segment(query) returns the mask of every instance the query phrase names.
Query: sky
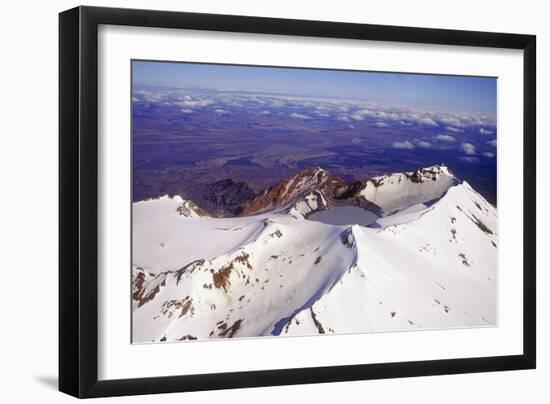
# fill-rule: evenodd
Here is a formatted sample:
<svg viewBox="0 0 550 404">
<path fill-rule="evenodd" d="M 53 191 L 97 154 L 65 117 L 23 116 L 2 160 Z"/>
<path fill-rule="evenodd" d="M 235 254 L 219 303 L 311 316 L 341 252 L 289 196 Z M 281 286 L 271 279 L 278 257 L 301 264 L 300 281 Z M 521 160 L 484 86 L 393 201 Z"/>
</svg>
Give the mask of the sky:
<svg viewBox="0 0 550 404">
<path fill-rule="evenodd" d="M 316 97 L 355 99 L 406 105 L 413 107 L 417 107 L 496 114 L 497 79 L 489 77 L 478 77 L 351 71 L 228 65 L 140 61 L 132 61 L 134 85 L 172 88 L 177 87 L 200 88 L 218 90 L 236 90 L 265 92 Z"/>
</svg>

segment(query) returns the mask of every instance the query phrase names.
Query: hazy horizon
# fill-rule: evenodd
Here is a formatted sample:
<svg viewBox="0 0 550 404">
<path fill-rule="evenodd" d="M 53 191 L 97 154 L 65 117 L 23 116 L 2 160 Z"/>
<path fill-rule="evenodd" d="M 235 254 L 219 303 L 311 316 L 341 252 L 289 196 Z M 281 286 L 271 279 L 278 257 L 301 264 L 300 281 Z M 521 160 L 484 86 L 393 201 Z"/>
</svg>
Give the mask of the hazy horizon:
<svg viewBox="0 0 550 404">
<path fill-rule="evenodd" d="M 134 86 L 174 88 L 178 87 L 224 91 L 238 91 L 309 97 L 316 97 L 406 104 L 412 107 L 433 108 L 469 112 L 496 114 L 496 90 L 497 79 L 493 77 L 459 76 L 434 74 L 404 73 L 303 68 L 191 63 L 177 62 L 132 61 Z"/>
</svg>

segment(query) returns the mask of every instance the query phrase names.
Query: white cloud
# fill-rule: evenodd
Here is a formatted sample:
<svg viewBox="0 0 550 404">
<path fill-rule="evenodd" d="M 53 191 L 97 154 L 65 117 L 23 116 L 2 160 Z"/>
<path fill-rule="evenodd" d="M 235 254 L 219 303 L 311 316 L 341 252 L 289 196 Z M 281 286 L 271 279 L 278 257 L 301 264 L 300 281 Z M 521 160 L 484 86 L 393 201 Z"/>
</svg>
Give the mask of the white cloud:
<svg viewBox="0 0 550 404">
<path fill-rule="evenodd" d="M 462 149 L 465 154 L 470 155 L 474 155 L 476 154 L 476 150 L 474 145 L 470 143 L 462 143 L 461 146 Z"/>
<path fill-rule="evenodd" d="M 482 128 L 480 128 L 479 131 L 480 134 L 485 135 L 489 135 L 493 134 L 493 131 Z"/>
<path fill-rule="evenodd" d="M 158 102 L 162 100 L 162 95 L 160 92 L 144 90 L 139 90 L 135 92 L 135 94 L 140 96 L 144 101 L 151 102 Z"/>
<path fill-rule="evenodd" d="M 291 118 L 298 119 L 305 119 L 303 120 L 312 119 L 308 116 L 303 114 L 296 113 L 292 113 L 289 115 Z"/>
<path fill-rule="evenodd" d="M 418 146 L 422 148 L 429 148 L 431 147 L 431 143 L 424 141 L 418 141 Z"/>
<path fill-rule="evenodd" d="M 187 114 L 188 114 L 195 112 L 191 109 L 181 109 L 181 112 Z"/>
<path fill-rule="evenodd" d="M 374 116 L 374 117 L 387 120 L 395 120 L 393 121 L 399 120 L 401 116 L 398 114 L 394 112 L 382 111 L 377 111 Z"/>
<path fill-rule="evenodd" d="M 349 122 L 349 117 L 344 115 L 341 115 L 337 117 L 337 120 L 347 122 Z"/>
<path fill-rule="evenodd" d="M 217 109 L 216 108 L 215 113 L 224 114 L 225 114 L 229 113 L 229 112 L 223 109 Z"/>
<path fill-rule="evenodd" d="M 486 152 L 482 154 L 484 155 L 482 156 L 484 156 L 488 158 L 493 158 L 495 157 L 495 153 L 491 152 Z"/>
<path fill-rule="evenodd" d="M 315 114 L 321 117 L 328 117 L 331 115 L 323 110 L 325 109 L 318 109 L 314 111 Z"/>
<path fill-rule="evenodd" d="M 471 163 L 475 163 L 479 161 L 480 160 L 476 157 L 470 156 L 462 156 L 464 157 L 460 157 L 460 160 L 464 162 Z"/>
<path fill-rule="evenodd" d="M 186 100 L 175 102 L 175 104 L 182 107 L 193 108 L 199 108 L 208 106 L 214 103 L 214 101 L 209 99 L 205 99 L 187 100 L 186 98 Z"/>
<path fill-rule="evenodd" d="M 445 130 L 456 133 L 461 133 L 465 131 L 462 129 L 450 126 L 449 126 L 445 128 L 447 129 Z"/>
<path fill-rule="evenodd" d="M 465 126 L 463 122 L 458 118 L 454 116 L 447 116 L 439 118 L 439 121 L 448 125 L 455 128 L 461 128 Z"/>
<path fill-rule="evenodd" d="M 407 149 L 409 150 L 414 149 L 414 145 L 408 141 L 403 141 L 401 142 L 393 142 L 393 147 L 397 149 Z"/>
<path fill-rule="evenodd" d="M 380 121 L 378 123 L 377 121 L 375 125 L 379 127 L 388 127 L 388 124 L 384 122 Z"/>
<path fill-rule="evenodd" d="M 435 137 L 436 140 L 447 142 L 453 142 L 456 140 L 455 137 L 454 137 L 450 135 L 440 134 Z"/>
<path fill-rule="evenodd" d="M 422 113 L 403 112 L 399 114 L 391 113 L 387 115 L 389 119 L 407 121 L 413 122 L 417 124 L 437 127 L 438 123 L 433 119 L 426 114 Z"/>
<path fill-rule="evenodd" d="M 384 120 L 397 121 L 401 119 L 401 114 L 394 112 L 386 110 L 361 109 L 360 109 L 354 112 L 350 117 L 355 120 L 360 121 L 364 120 L 367 116 L 375 119 Z"/>
<path fill-rule="evenodd" d="M 275 99 L 271 102 L 271 106 L 274 107 L 281 107 L 285 106 L 286 103 L 284 101 Z"/>
<path fill-rule="evenodd" d="M 264 115 L 268 115 L 272 113 L 271 112 L 267 110 L 265 110 L 260 113 L 260 114 Z"/>
<path fill-rule="evenodd" d="M 431 118 L 427 117 L 424 117 L 419 119 L 418 118 L 417 122 L 430 126 L 438 126 L 438 124 Z"/>
<path fill-rule="evenodd" d="M 352 115 L 360 117 L 368 116 L 375 117 L 377 112 L 376 111 L 372 111 L 368 109 L 360 109 L 362 110 L 358 110 Z"/>
<path fill-rule="evenodd" d="M 490 146 L 496 147 L 497 145 L 497 140 L 495 139 L 492 140 L 487 142 L 487 144 L 492 145 Z"/>
</svg>

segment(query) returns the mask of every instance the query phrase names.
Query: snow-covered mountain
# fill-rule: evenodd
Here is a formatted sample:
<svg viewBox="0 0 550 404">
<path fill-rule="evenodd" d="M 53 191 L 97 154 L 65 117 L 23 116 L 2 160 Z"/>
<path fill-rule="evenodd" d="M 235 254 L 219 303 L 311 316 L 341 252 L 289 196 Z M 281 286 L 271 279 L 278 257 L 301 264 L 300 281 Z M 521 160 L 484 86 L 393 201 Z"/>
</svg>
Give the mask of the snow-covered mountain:
<svg viewBox="0 0 550 404">
<path fill-rule="evenodd" d="M 245 215 L 255 214 L 272 211 L 279 212 L 288 212 L 294 215 L 306 216 L 317 211 L 330 208 L 330 200 L 338 194 L 343 192 L 347 186 L 342 180 L 319 167 L 312 167 L 301 172 L 269 189 L 244 205 L 242 212 Z"/>
<path fill-rule="evenodd" d="M 385 216 L 416 204 L 434 201 L 441 197 L 451 186 L 455 185 L 459 182 L 445 165 L 438 165 L 432 167 L 419 169 L 413 172 L 398 173 L 390 174 L 373 178 L 366 182 L 364 188 L 359 191 L 358 195 L 363 197 L 371 203 L 370 208 Z"/>
<path fill-rule="evenodd" d="M 149 342 L 271 335 L 302 335 L 496 325 L 497 318 L 497 210 L 465 182 L 459 182 L 445 166 L 435 166 L 412 173 L 393 174 L 350 186 L 320 168 L 307 170 L 272 188 L 248 204 L 243 217 L 217 218 L 208 216 L 193 204 L 178 197 L 169 197 L 133 203 L 133 342 Z"/>
</svg>

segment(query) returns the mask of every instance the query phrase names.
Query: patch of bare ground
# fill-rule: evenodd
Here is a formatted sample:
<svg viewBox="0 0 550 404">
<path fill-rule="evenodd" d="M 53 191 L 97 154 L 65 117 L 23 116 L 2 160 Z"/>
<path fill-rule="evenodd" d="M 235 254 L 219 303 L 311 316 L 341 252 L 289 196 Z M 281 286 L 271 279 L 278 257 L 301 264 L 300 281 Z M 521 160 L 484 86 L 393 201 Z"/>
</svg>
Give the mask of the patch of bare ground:
<svg viewBox="0 0 550 404">
<path fill-rule="evenodd" d="M 435 299 L 434 300 L 437 304 L 438 305 L 443 306 L 443 311 L 444 309 L 445 313 L 449 313 L 449 312 L 451 309 L 452 308 L 446 305 L 447 304 L 442 304 L 439 300 Z"/>
<path fill-rule="evenodd" d="M 325 331 L 323 326 L 317 318 L 315 313 L 312 308 L 313 307 L 310 307 L 310 311 L 312 319 L 314 323 L 318 330 L 319 334 L 325 334 Z"/>
<path fill-rule="evenodd" d="M 291 318 L 286 324 L 284 328 L 286 334 L 287 333 L 288 333 L 290 325 L 292 325 L 292 322 L 295 322 L 296 325 L 300 325 L 300 321 L 296 318 Z"/>
<path fill-rule="evenodd" d="M 184 302 L 181 307 L 181 311 L 179 317 L 181 317 L 188 313 L 189 311 L 192 317 L 194 314 L 194 309 L 191 298 L 190 298 Z"/>
<path fill-rule="evenodd" d="M 244 320 L 242 319 L 238 319 L 240 320 L 235 321 L 232 326 L 228 327 L 223 331 L 218 335 L 220 336 L 230 338 L 232 338 L 239 329 L 241 325 Z"/>
<path fill-rule="evenodd" d="M 252 269 L 252 267 L 248 259 L 250 258 L 249 254 L 243 251 L 241 254 L 234 258 L 233 262 L 238 262 L 244 265 L 249 269 Z"/>
<path fill-rule="evenodd" d="M 491 235 L 494 233 L 478 218 L 474 215 L 472 213 L 473 219 L 471 219 L 477 226 L 477 227 L 485 233 Z"/>
<path fill-rule="evenodd" d="M 253 269 L 248 259 L 250 255 L 243 251 L 241 254 L 237 256 L 231 261 L 225 265 L 219 270 L 213 274 L 213 283 L 216 288 L 222 288 L 226 293 L 230 285 L 230 280 L 229 280 L 231 273 L 235 267 L 235 263 L 239 263 L 245 266 L 249 269 Z"/>
<path fill-rule="evenodd" d="M 190 335 L 185 335 L 183 336 L 178 339 L 179 341 L 188 340 L 197 340 L 197 337 Z"/>
<path fill-rule="evenodd" d="M 452 235 L 453 240 L 457 241 L 456 240 L 456 231 L 457 233 L 456 229 L 453 228 L 450 230 Z"/>
<path fill-rule="evenodd" d="M 140 300 L 145 288 L 144 288 L 146 276 L 145 273 L 142 268 L 137 268 L 134 272 L 135 273 L 133 280 L 133 290 L 132 297 L 135 301 Z"/>
<path fill-rule="evenodd" d="M 470 264 L 467 259 L 464 253 L 459 253 L 458 255 L 462 260 L 462 264 L 465 266 L 470 267 Z"/>
<path fill-rule="evenodd" d="M 215 287 L 218 288 L 223 288 L 225 292 L 227 289 L 230 285 L 229 277 L 233 268 L 233 264 L 231 263 L 223 267 L 217 272 L 213 274 L 213 282 Z"/>
<path fill-rule="evenodd" d="M 188 296 L 181 300 L 168 300 L 163 303 L 160 310 L 163 315 L 170 317 L 175 314 L 176 311 L 179 311 L 179 315 L 178 318 L 180 318 L 189 312 L 192 317 L 194 314 L 193 300 Z"/>
<path fill-rule="evenodd" d="M 137 305 L 138 308 L 142 306 L 148 302 L 154 299 L 156 295 L 160 292 L 160 286 L 164 287 L 166 285 L 166 281 L 165 278 L 154 288 L 146 292 L 145 287 L 142 291 L 141 294 L 138 295 L 136 300 L 138 304 Z M 157 276 L 165 276 L 165 274 L 161 274 Z"/>
</svg>

